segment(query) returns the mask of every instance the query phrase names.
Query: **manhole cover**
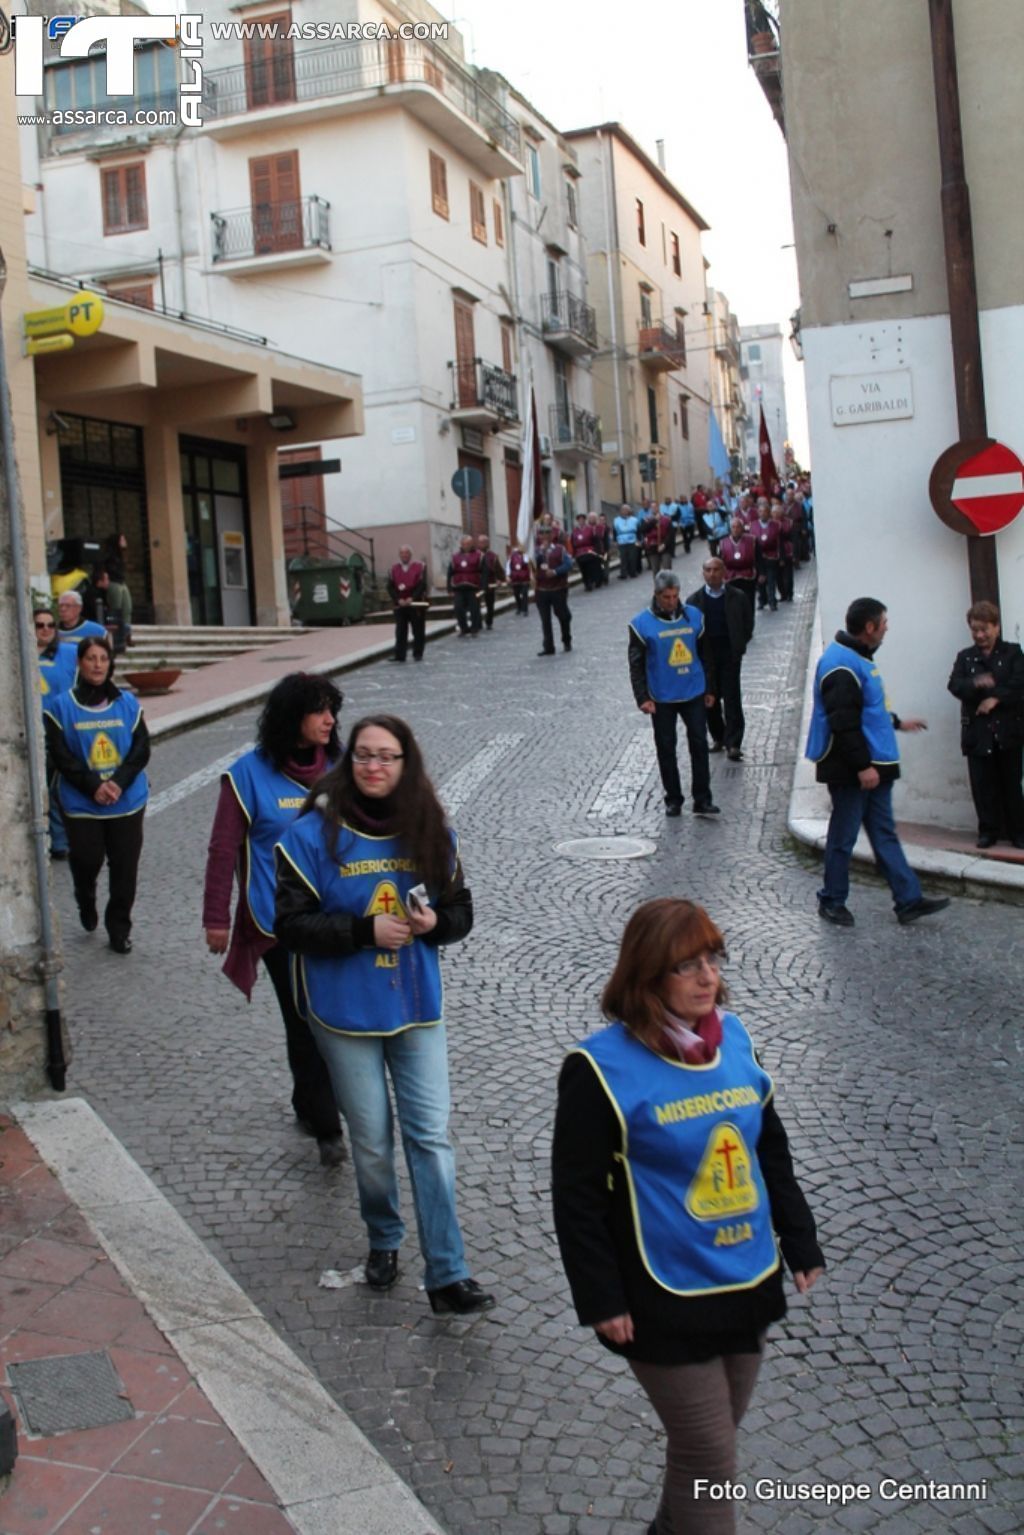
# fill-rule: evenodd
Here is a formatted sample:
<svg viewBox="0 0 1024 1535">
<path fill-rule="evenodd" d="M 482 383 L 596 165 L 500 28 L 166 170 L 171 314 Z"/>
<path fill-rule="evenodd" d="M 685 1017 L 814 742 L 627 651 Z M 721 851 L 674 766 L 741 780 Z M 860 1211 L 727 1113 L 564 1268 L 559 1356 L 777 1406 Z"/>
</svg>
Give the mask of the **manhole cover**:
<svg viewBox="0 0 1024 1535">
<path fill-rule="evenodd" d="M 29 1432 L 48 1437 L 60 1432 L 89 1429 L 133 1418 L 135 1410 L 123 1394 L 124 1389 L 106 1351 L 9 1364 L 8 1375 Z"/>
<path fill-rule="evenodd" d="M 621 836 L 605 836 L 574 839 L 556 844 L 554 850 L 559 856 L 600 860 L 618 860 L 640 858 L 654 854 L 658 845 L 650 839 Z"/>
</svg>

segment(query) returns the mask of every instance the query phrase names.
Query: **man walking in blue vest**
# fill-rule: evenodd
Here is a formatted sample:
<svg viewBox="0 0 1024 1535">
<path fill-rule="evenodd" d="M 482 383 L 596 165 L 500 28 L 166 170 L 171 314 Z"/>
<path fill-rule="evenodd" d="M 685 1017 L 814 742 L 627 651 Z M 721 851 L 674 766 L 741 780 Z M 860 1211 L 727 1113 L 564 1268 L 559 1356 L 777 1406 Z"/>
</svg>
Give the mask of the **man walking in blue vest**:
<svg viewBox="0 0 1024 1535">
<path fill-rule="evenodd" d="M 652 606 L 636 616 L 629 624 L 629 668 L 631 684 L 639 710 L 651 716 L 658 762 L 663 787 L 666 817 L 680 816 L 683 799 L 676 748 L 678 721 L 681 717 L 686 728 L 691 767 L 691 790 L 695 815 L 718 815 L 720 809 L 712 803 L 706 713 L 715 701 L 705 677 L 702 655 L 703 613 L 680 601 L 679 577 L 670 570 L 660 570 L 655 577 Z"/>
<path fill-rule="evenodd" d="M 891 888 L 897 920 L 904 925 L 947 908 L 948 898 L 925 898 L 900 844 L 892 813 L 892 784 L 900 775 L 897 731 L 917 732 L 928 728 L 922 719 L 901 719 L 890 711 L 875 657 L 888 629 L 886 605 L 873 598 L 858 598 L 848 607 L 845 624 L 821 656 L 815 675 L 813 713 L 805 752 L 816 765 L 817 780 L 827 785 L 833 804 L 826 843 L 823 888 L 818 892 L 819 916 L 835 925 L 852 928 L 855 919 L 847 907 L 850 860 L 861 826 L 867 833 L 878 867 Z"/>
</svg>

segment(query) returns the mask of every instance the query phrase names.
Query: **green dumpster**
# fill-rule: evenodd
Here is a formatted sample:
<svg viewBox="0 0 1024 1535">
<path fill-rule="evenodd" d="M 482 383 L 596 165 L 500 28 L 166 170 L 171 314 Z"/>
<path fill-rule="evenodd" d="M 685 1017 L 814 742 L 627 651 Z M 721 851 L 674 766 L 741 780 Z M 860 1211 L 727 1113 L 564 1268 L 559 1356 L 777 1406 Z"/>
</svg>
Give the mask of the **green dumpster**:
<svg viewBox="0 0 1024 1535">
<path fill-rule="evenodd" d="M 363 619 L 366 563 L 361 554 L 353 553 L 347 557 L 326 559 L 310 556 L 299 556 L 289 562 L 288 571 L 289 604 L 293 617 L 304 625 L 319 626 L 347 625 Z"/>
</svg>

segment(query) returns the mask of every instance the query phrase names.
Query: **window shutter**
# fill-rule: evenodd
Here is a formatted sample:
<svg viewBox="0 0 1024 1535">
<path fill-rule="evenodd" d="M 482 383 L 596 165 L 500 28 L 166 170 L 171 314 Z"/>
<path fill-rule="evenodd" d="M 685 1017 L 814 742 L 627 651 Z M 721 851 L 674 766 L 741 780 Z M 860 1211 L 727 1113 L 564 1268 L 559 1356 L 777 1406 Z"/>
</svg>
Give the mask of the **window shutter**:
<svg viewBox="0 0 1024 1535">
<path fill-rule="evenodd" d="M 102 189 L 104 234 L 119 229 L 122 225 L 121 213 L 120 176 L 118 170 L 107 170 L 102 172 Z"/>
<path fill-rule="evenodd" d="M 456 398 L 460 408 L 477 405 L 475 359 L 474 320 L 472 306 L 456 299 L 454 303 L 454 313 L 456 356 Z"/>
<path fill-rule="evenodd" d="M 500 247 L 504 247 L 504 236 L 503 213 L 501 202 L 496 199 L 493 202 L 493 215 L 496 244 Z"/>
<path fill-rule="evenodd" d="M 431 195 L 433 211 L 444 219 L 449 219 L 449 208 L 447 186 L 447 172 L 446 163 L 443 158 L 430 150 Z"/>
<path fill-rule="evenodd" d="M 289 151 L 278 155 L 252 158 L 249 162 L 254 250 L 258 254 L 301 248 L 302 234 L 298 151 Z"/>
<path fill-rule="evenodd" d="M 148 222 L 145 179 L 145 168 L 142 164 L 124 168 L 126 226 L 130 228 L 145 228 Z"/>
<path fill-rule="evenodd" d="M 485 204 L 483 192 L 475 183 L 469 182 L 470 197 L 471 225 L 473 238 L 483 244 L 487 243 Z"/>
</svg>

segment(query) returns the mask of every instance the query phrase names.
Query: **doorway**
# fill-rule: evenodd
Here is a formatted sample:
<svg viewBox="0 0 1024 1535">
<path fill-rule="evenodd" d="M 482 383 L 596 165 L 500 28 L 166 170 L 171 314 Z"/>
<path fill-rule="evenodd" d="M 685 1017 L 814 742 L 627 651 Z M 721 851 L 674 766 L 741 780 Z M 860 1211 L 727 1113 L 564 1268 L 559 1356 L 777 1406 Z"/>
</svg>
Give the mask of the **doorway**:
<svg viewBox="0 0 1024 1535">
<path fill-rule="evenodd" d="M 249 627 L 252 623 L 252 588 L 245 450 L 234 445 L 184 437 L 180 440 L 182 491 L 192 624 Z"/>
</svg>

